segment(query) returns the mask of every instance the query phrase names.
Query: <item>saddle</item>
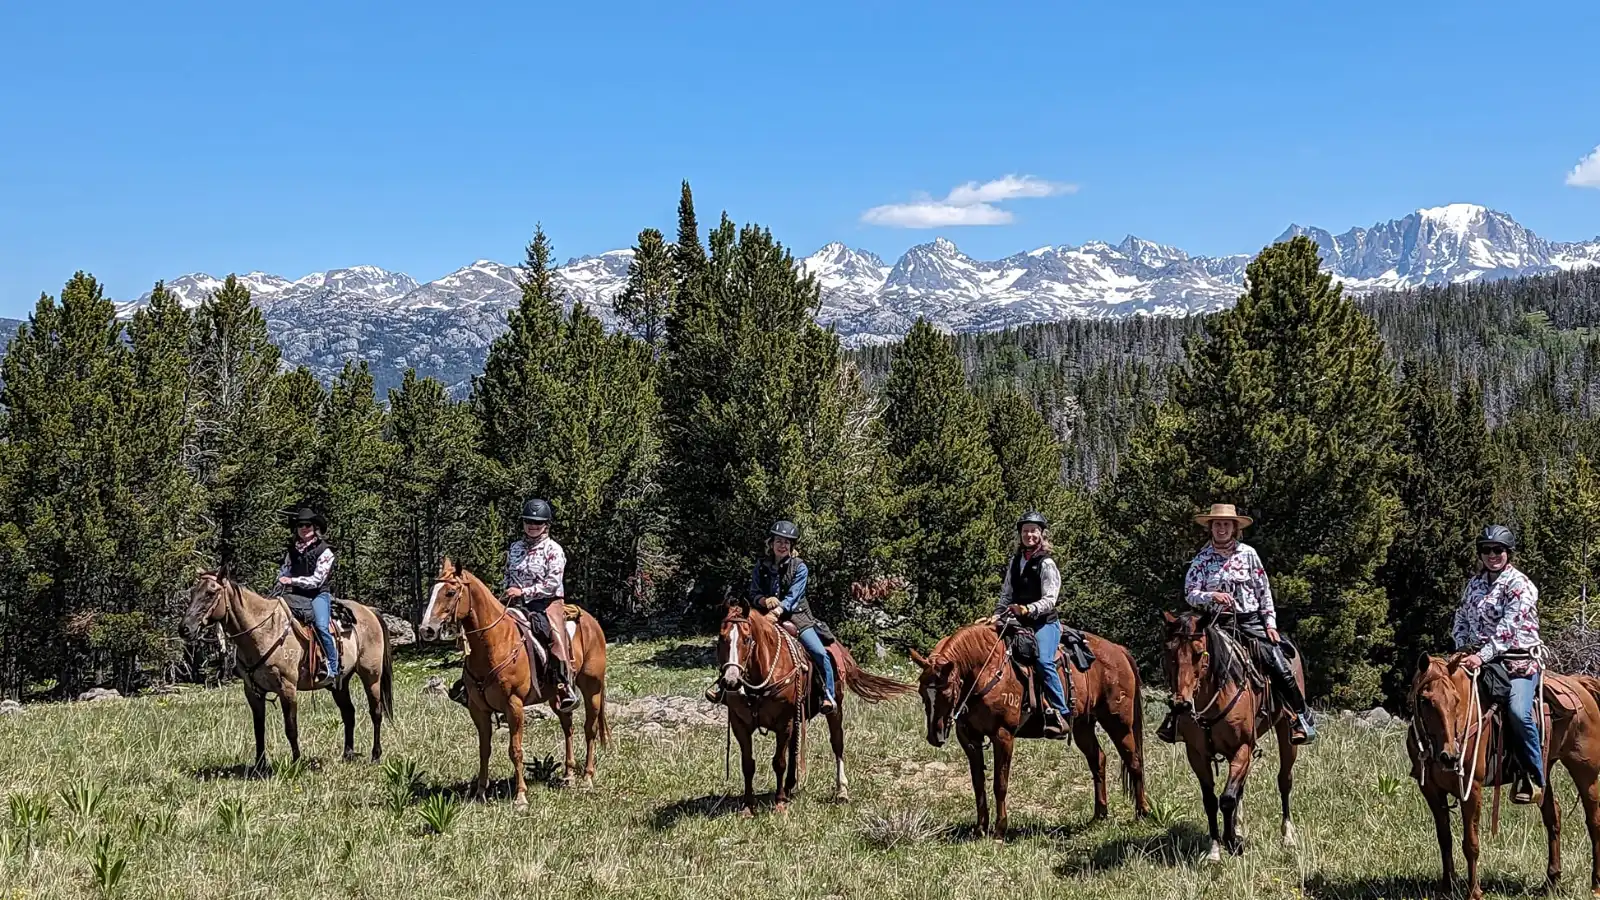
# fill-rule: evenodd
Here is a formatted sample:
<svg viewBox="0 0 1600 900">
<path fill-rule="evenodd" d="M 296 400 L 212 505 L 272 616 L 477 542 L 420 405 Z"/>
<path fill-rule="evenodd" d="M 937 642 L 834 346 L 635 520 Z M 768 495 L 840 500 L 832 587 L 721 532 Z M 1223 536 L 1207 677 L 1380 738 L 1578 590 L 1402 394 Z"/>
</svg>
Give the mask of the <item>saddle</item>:
<svg viewBox="0 0 1600 900">
<path fill-rule="evenodd" d="M 540 674 L 548 664 L 549 652 L 553 639 L 550 622 L 542 607 L 508 606 L 508 615 L 516 626 L 531 665 L 530 670 L 535 692 L 542 695 L 543 691 L 539 686 Z M 571 604 L 564 604 L 563 608 L 567 623 L 575 629 L 576 624 L 584 613 L 581 608 Z"/>
<path fill-rule="evenodd" d="M 800 662 L 811 669 L 811 678 L 810 697 L 821 698 L 825 693 L 825 674 L 820 667 L 809 665 L 810 657 L 799 643 L 799 630 L 790 620 L 784 620 L 779 623 L 782 632 L 798 646 Z M 826 624 L 820 620 L 816 620 L 814 627 L 826 649 L 838 641 Z M 814 708 L 821 701 L 817 698 L 817 703 L 808 704 Z M 834 668 L 838 668 L 837 661 Z"/>
<path fill-rule="evenodd" d="M 1004 641 L 1014 673 L 1023 687 L 1022 708 L 1019 736 L 1038 736 L 1043 734 L 1043 704 L 1037 677 L 1038 647 L 1035 632 L 1023 627 L 1014 627 L 1007 631 Z M 1062 627 L 1062 637 L 1053 661 L 1060 674 L 1068 708 L 1061 713 L 1069 719 L 1076 704 L 1073 670 L 1086 674 L 1095 659 L 1082 632 L 1075 629 Z"/>
<path fill-rule="evenodd" d="M 312 597 L 287 592 L 283 598 L 291 614 L 291 626 L 297 635 L 307 646 L 305 674 L 307 681 L 315 682 L 320 668 L 321 646 L 315 635 L 315 618 Z M 346 634 L 354 634 L 356 622 L 354 611 L 343 598 L 336 597 L 331 604 L 329 630 L 335 640 L 335 650 L 337 654 L 338 641 Z"/>
</svg>

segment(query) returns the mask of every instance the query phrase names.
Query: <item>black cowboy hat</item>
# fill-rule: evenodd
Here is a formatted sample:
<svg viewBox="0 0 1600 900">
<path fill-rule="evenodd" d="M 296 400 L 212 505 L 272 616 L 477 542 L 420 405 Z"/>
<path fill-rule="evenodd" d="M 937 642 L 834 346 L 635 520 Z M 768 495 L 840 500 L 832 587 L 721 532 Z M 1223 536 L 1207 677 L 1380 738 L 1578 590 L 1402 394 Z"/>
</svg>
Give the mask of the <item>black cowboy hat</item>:
<svg viewBox="0 0 1600 900">
<path fill-rule="evenodd" d="M 325 531 L 327 526 L 325 518 L 320 514 L 308 507 L 300 507 L 289 518 L 289 524 L 291 528 L 297 528 L 303 524 L 311 524 L 319 531 Z"/>
</svg>

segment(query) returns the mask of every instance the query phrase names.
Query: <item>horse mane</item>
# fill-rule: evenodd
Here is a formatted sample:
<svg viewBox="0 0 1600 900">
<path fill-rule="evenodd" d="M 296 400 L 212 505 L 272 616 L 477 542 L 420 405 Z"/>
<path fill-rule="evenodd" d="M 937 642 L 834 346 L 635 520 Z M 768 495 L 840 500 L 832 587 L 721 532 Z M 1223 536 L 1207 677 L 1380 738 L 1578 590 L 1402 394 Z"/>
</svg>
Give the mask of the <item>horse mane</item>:
<svg viewBox="0 0 1600 900">
<path fill-rule="evenodd" d="M 992 649 L 992 641 L 1000 640 L 991 627 L 983 624 L 973 624 L 961 628 L 939 641 L 930 656 L 931 660 L 947 660 L 958 664 L 981 665 Z"/>
<path fill-rule="evenodd" d="M 1245 663 L 1240 645 L 1214 621 L 1205 631 L 1208 651 L 1212 660 L 1213 676 L 1219 684 L 1245 685 L 1246 679 Z"/>
</svg>

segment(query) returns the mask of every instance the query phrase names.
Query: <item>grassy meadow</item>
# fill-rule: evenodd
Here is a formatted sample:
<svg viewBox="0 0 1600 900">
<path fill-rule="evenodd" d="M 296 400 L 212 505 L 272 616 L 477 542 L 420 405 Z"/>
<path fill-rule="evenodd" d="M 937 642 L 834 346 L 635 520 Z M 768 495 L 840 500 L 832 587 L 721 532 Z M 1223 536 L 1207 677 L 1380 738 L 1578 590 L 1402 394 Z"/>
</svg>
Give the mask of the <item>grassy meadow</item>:
<svg viewBox="0 0 1600 900">
<path fill-rule="evenodd" d="M 1062 742 L 1021 741 L 1012 779 L 1012 838 L 1004 845 L 973 835 L 970 785 L 960 749 L 927 746 L 915 696 L 872 708 L 850 698 L 847 759 L 852 801 L 835 804 L 825 727 L 811 729 L 808 777 L 788 817 L 738 817 L 738 759 L 724 782 L 724 729 L 686 726 L 660 732 L 639 719 L 615 718 L 593 790 L 530 784 L 530 809 L 518 815 L 505 798 L 452 805 L 446 802 L 476 771 L 476 738 L 465 710 L 421 689 L 429 675 L 455 676 L 443 654 L 402 656 L 396 676 L 397 719 L 387 730 L 385 766 L 341 761 L 337 710 L 325 692 L 301 705 L 302 745 L 312 764 L 289 768 L 277 706 L 268 707 L 268 731 L 276 772 L 268 778 L 247 778 L 251 726 L 238 686 L 95 703 L 35 705 L 0 719 L 0 898 L 355 898 L 650 897 L 654 898 L 879 897 L 1312 898 L 1421 896 L 1430 892 L 1439 865 L 1430 820 L 1406 769 L 1402 730 L 1369 731 L 1327 716 L 1322 740 L 1302 755 L 1294 797 L 1300 847 L 1286 850 L 1278 842 L 1272 737 L 1246 795 L 1251 842 L 1245 857 L 1204 864 L 1207 839 L 1198 789 L 1179 751 L 1153 739 L 1160 710 L 1149 710 L 1146 754 L 1155 817 L 1135 826 L 1127 798 L 1114 794 L 1111 822 L 1091 825 L 1092 796 L 1083 757 Z M 711 677 L 706 640 L 617 644 L 611 649 L 611 700 L 617 704 L 648 695 L 697 696 Z M 1538 813 L 1506 800 L 1499 837 L 1485 837 L 1485 887 L 1509 897 L 1541 892 L 1544 861 Z M 1566 871 L 1559 895 L 1587 896 L 1588 854 L 1571 784 L 1560 774 Z M 556 722 L 531 722 L 526 742 L 529 764 L 561 752 Z M 769 736 L 758 739 L 758 792 L 772 790 Z M 496 734 L 494 777 L 509 775 L 503 731 Z M 359 750 L 371 741 L 362 700 L 357 697 Z M 913 674 L 905 664 L 871 667 L 908 680 Z"/>
</svg>

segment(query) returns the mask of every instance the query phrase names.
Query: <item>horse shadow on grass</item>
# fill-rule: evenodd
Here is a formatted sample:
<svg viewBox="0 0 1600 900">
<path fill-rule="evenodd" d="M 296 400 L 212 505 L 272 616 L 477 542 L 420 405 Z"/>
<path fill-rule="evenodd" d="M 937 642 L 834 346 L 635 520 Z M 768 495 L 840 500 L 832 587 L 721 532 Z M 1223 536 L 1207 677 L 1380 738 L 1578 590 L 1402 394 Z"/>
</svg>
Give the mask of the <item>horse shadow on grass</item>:
<svg viewBox="0 0 1600 900">
<path fill-rule="evenodd" d="M 1093 820 L 1067 825 L 1050 825 L 1034 823 L 1008 825 L 1005 843 L 1042 839 L 1059 843 L 1098 826 Z M 975 822 L 968 821 L 962 824 L 950 826 L 941 833 L 941 838 L 946 844 L 961 844 L 993 840 L 992 832 L 980 830 Z"/>
<path fill-rule="evenodd" d="M 742 794 L 710 794 L 674 802 L 657 808 L 652 816 L 650 824 L 653 830 L 666 830 L 675 826 L 679 821 L 687 819 L 713 819 L 742 814 L 744 806 Z M 771 791 L 756 795 L 757 814 L 770 814 L 776 801 L 776 792 Z"/>
<path fill-rule="evenodd" d="M 682 642 L 661 649 L 645 662 L 649 665 L 665 669 L 682 670 L 715 669 L 717 659 L 715 647 L 708 641 Z"/>
<path fill-rule="evenodd" d="M 1210 835 L 1193 822 L 1179 821 L 1161 833 L 1153 835 L 1125 835 L 1070 854 L 1054 869 L 1059 877 L 1071 877 L 1119 868 L 1136 859 L 1143 859 L 1166 866 L 1178 867 L 1192 862 L 1210 850 Z"/>
<path fill-rule="evenodd" d="M 230 765 L 215 764 L 197 767 L 189 770 L 189 774 L 194 780 L 202 782 L 235 780 L 244 781 L 271 780 L 277 776 L 280 770 L 288 766 L 289 762 L 275 763 L 269 761 L 265 767 L 259 767 L 252 763 L 237 763 Z M 325 768 L 325 761 L 319 757 L 302 757 L 306 772 L 317 772 Z"/>
<path fill-rule="evenodd" d="M 1401 876 L 1397 875 L 1369 877 L 1347 876 L 1332 877 L 1315 873 L 1304 882 L 1304 896 L 1310 900 L 1402 900 L 1406 898 L 1465 896 L 1465 879 L 1458 875 L 1454 892 L 1440 895 L 1437 877 Z M 1480 876 L 1480 883 L 1485 893 L 1506 896 L 1520 896 L 1537 895 L 1543 891 L 1543 883 L 1511 877 L 1492 876 Z"/>
</svg>

